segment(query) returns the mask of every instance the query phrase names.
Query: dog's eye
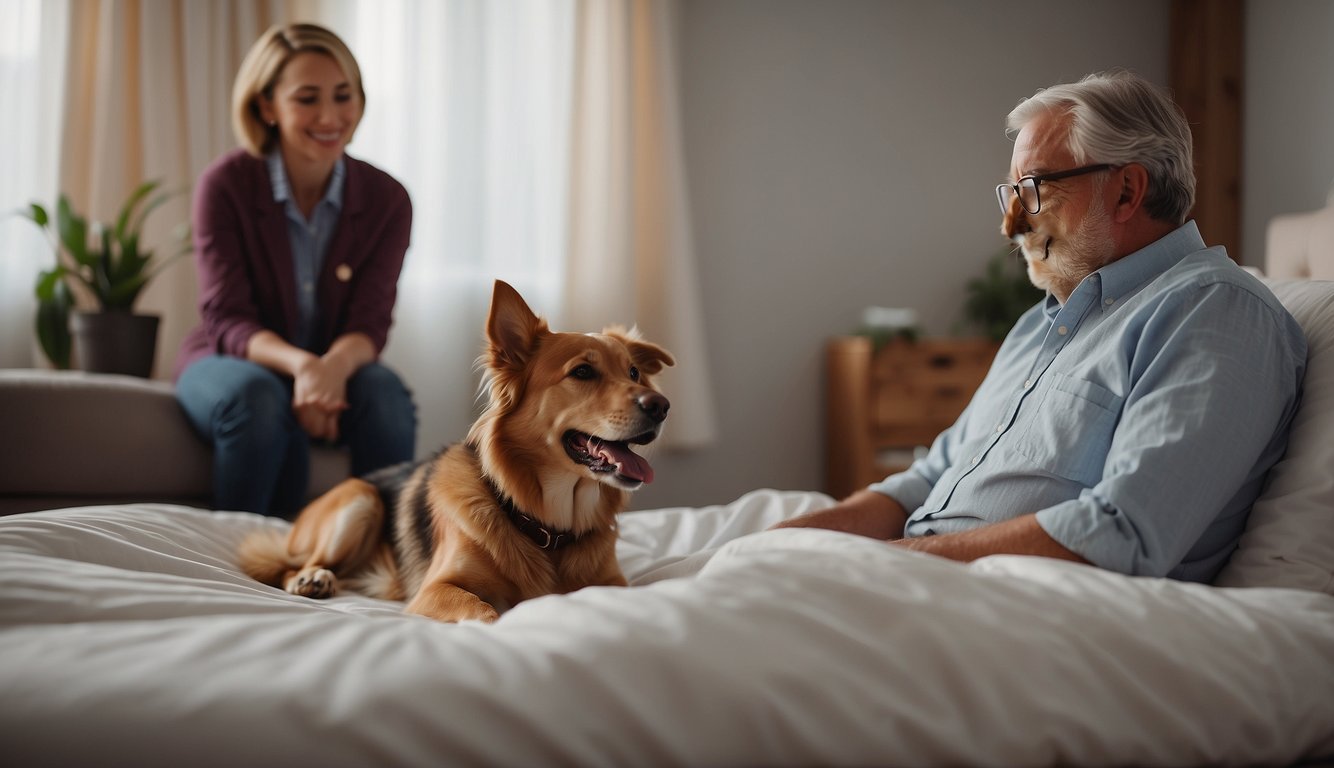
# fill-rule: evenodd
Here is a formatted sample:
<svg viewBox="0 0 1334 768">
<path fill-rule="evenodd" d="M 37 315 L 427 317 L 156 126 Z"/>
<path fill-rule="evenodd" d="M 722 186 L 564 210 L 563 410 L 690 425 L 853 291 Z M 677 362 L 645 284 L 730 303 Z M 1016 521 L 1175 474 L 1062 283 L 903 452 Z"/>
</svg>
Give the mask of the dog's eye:
<svg viewBox="0 0 1334 768">
<path fill-rule="evenodd" d="M 596 371 L 590 364 L 580 364 L 571 370 L 568 375 L 573 378 L 584 380 L 590 380 L 596 377 Z"/>
<path fill-rule="evenodd" d="M 640 380 L 640 372 L 638 368 L 634 366 L 632 366 L 629 371 L 629 375 L 632 381 L 637 382 Z"/>
</svg>

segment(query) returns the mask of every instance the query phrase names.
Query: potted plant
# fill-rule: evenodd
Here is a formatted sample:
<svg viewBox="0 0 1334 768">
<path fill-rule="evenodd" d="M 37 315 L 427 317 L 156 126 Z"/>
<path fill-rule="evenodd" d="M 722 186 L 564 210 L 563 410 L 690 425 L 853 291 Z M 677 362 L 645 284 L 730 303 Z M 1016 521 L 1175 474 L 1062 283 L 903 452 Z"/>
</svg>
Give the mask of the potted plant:
<svg viewBox="0 0 1334 768">
<path fill-rule="evenodd" d="M 1021 258 L 1017 263 L 1007 247 L 1003 252 L 997 253 L 988 261 L 983 275 L 968 281 L 965 287 L 966 293 L 963 311 L 965 322 L 987 338 L 998 342 L 1003 340 L 1020 316 L 1046 294 L 1030 283 Z"/>
<path fill-rule="evenodd" d="M 141 248 L 140 232 L 148 215 L 177 193 L 166 191 L 155 193 L 161 182 L 154 180 L 138 185 L 127 198 L 113 226 L 92 222 L 75 212 L 66 195 L 59 196 L 54 221 L 43 206 L 35 202 L 19 213 L 40 226 L 52 240 L 55 257 L 54 268 L 39 273 L 34 291 L 38 300 L 35 325 L 41 349 L 56 368 L 69 369 L 72 348 L 84 370 L 145 376 L 151 375 L 159 317 L 136 314 L 132 310 L 143 288 L 168 265 L 190 250 L 188 221 L 177 227 L 175 238 L 181 243 L 178 250 L 165 258 L 155 259 L 153 251 Z M 75 310 L 77 290 L 91 296 L 99 308 L 95 313 Z"/>
</svg>

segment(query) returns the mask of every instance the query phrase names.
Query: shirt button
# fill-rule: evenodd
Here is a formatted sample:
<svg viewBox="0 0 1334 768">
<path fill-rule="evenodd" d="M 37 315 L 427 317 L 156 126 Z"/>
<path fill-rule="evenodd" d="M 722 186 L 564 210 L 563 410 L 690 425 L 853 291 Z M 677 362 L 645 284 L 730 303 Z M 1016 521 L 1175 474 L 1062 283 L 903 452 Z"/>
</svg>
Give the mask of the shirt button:
<svg viewBox="0 0 1334 768">
<path fill-rule="evenodd" d="M 1113 298 L 1108 298 L 1104 300 L 1104 304 L 1108 306 L 1110 306 L 1114 304 L 1116 300 Z"/>
<path fill-rule="evenodd" d="M 1068 332 L 1068 328 L 1065 326 L 1060 326 L 1057 330 L 1058 335 L 1065 336 Z"/>
<path fill-rule="evenodd" d="M 974 456 L 970 461 L 970 465 L 976 466 L 980 460 L 980 456 Z"/>
<path fill-rule="evenodd" d="M 1026 390 L 1031 388 L 1032 384 L 1032 380 L 1030 379 L 1031 380 L 1026 380 L 1023 384 L 1023 388 Z"/>
<path fill-rule="evenodd" d="M 1004 422 L 998 424 L 995 428 L 995 432 L 998 434 L 1004 432 Z"/>
</svg>

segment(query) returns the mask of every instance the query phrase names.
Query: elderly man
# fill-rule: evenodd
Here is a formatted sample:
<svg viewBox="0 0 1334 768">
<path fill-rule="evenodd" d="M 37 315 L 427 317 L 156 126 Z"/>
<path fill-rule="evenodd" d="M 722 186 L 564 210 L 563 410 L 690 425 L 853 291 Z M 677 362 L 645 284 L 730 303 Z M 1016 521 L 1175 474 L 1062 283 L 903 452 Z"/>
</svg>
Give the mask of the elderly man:
<svg viewBox="0 0 1334 768">
<path fill-rule="evenodd" d="M 1022 250 L 1030 280 L 1048 296 L 1020 318 L 1004 342 L 985 381 L 956 423 L 937 438 L 924 459 L 830 508 L 781 522 L 776 527 L 821 527 L 885 539 L 896 545 L 965 561 L 992 554 L 1029 554 L 1074 560 L 1129 574 L 1211 581 L 1233 551 L 1268 471 L 1284 451 L 1305 368 L 1306 344 L 1300 328 L 1265 286 L 1234 264 L 1220 246 L 1207 249 L 1193 221 L 1186 220 L 1194 199 L 1191 132 L 1181 112 L 1163 92 L 1137 75 L 1116 71 L 1045 89 L 1020 103 L 1008 116 L 1009 133 L 1015 136 L 1010 179 L 996 189 L 1003 215 L 1002 232 Z"/>
</svg>

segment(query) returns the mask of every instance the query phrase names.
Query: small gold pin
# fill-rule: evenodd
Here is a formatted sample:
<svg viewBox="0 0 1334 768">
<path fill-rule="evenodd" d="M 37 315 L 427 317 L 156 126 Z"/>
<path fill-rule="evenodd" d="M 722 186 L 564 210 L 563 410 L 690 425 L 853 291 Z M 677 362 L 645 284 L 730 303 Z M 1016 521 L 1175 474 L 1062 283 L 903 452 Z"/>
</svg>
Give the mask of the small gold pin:
<svg viewBox="0 0 1334 768">
<path fill-rule="evenodd" d="M 350 266 L 346 264 L 340 264 L 335 271 L 335 275 L 338 280 L 342 282 L 349 282 L 352 276 L 352 270 Z"/>
</svg>

